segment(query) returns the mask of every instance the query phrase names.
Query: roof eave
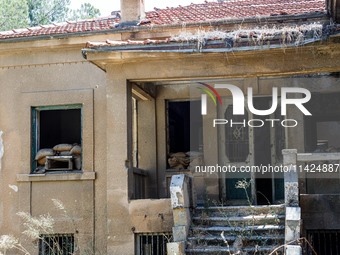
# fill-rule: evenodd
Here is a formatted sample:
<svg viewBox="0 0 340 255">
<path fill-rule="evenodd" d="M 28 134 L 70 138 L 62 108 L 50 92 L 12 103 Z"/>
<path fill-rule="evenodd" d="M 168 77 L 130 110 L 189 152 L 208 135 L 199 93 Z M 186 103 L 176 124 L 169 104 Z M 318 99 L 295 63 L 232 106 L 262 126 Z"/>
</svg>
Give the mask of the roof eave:
<svg viewBox="0 0 340 255">
<path fill-rule="evenodd" d="M 159 53 L 164 52 L 190 53 L 220 52 L 233 52 L 253 50 L 266 50 L 280 48 L 287 48 L 301 46 L 321 41 L 323 39 L 315 39 L 311 38 L 306 40 L 302 43 L 298 44 L 294 43 L 284 44 L 278 44 L 250 45 L 238 47 L 219 46 L 215 47 L 199 47 L 196 42 L 187 42 L 163 44 L 149 45 L 137 45 L 129 46 L 131 45 L 119 46 L 104 46 L 96 48 L 87 48 L 81 49 L 84 57 L 89 53 L 121 52 L 155 52 Z M 208 43 L 211 44 L 221 42 L 221 40 L 215 40 Z"/>
<path fill-rule="evenodd" d="M 151 70 L 163 65 L 170 66 L 175 69 L 178 68 L 178 76 L 174 77 L 168 76 L 162 72 L 156 72 L 155 77 L 149 77 L 149 72 L 139 72 L 138 77 L 134 80 L 149 81 L 167 79 L 182 79 L 197 75 L 195 68 L 182 70 L 181 62 L 190 63 L 201 63 L 208 66 L 218 65 L 218 67 L 209 69 L 209 73 L 202 73 L 202 76 L 217 77 L 245 77 L 287 75 L 303 74 L 323 72 L 334 72 L 339 70 L 340 62 L 338 55 L 340 54 L 339 48 L 340 44 L 335 40 L 331 39 L 324 42 L 310 42 L 302 47 L 290 46 L 281 47 L 273 45 L 270 49 L 256 48 L 256 55 L 253 47 L 244 47 L 227 54 L 230 49 L 220 49 L 220 51 L 184 52 L 174 51 L 103 51 L 100 52 L 91 50 L 85 52 L 87 60 L 105 71 L 108 70 L 115 70 L 114 66 L 117 65 L 127 64 L 137 68 L 143 62 L 143 68 L 149 66 Z M 255 63 L 265 66 L 260 69 Z M 238 68 L 240 65 L 247 68 Z M 228 65 L 223 64 L 228 60 Z M 318 61 L 314 61 L 317 57 Z M 220 71 L 223 69 L 228 71 Z M 285 58 L 285 61 L 280 61 Z"/>
</svg>

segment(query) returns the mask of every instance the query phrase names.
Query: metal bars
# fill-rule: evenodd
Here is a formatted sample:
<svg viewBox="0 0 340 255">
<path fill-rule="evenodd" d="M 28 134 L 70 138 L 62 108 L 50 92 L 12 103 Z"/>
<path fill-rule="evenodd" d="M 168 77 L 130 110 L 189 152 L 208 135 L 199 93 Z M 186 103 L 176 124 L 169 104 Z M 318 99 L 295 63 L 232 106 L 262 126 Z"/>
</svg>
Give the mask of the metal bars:
<svg viewBox="0 0 340 255">
<path fill-rule="evenodd" d="M 39 241 L 39 255 L 69 255 L 74 254 L 75 249 L 74 236 L 73 234 L 50 234 L 48 235 L 41 235 Z"/>
<path fill-rule="evenodd" d="M 141 234 L 136 234 L 135 241 L 136 239 L 135 251 L 136 249 L 135 254 L 138 255 L 165 255 L 167 254 L 166 249 L 166 243 L 170 242 L 173 236 L 169 233 L 139 233 Z"/>
<path fill-rule="evenodd" d="M 308 230 L 307 232 L 307 236 L 308 240 L 318 255 L 336 255 L 340 254 L 340 230 Z M 314 254 L 311 248 L 308 244 L 306 248 L 307 253 L 305 254 L 309 255 L 313 255 Z"/>
</svg>

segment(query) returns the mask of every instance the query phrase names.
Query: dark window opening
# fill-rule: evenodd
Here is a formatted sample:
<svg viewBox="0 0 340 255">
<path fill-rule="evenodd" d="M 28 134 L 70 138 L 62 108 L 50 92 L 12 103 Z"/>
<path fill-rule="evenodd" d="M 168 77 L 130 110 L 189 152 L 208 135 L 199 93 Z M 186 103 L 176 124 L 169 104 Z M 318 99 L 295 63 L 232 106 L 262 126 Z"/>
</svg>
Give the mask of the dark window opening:
<svg viewBox="0 0 340 255">
<path fill-rule="evenodd" d="M 339 255 L 340 253 L 340 230 L 310 230 L 308 231 L 307 232 L 307 238 L 309 242 L 315 251 L 317 255 Z M 305 249 L 307 255 L 313 255 L 315 254 L 312 249 L 307 243 Z"/>
<path fill-rule="evenodd" d="M 68 110 L 50 110 L 40 111 L 39 123 L 40 131 L 39 148 L 53 148 L 55 145 L 64 143 L 69 144 L 75 144 L 73 143 L 81 144 L 81 109 L 70 109 Z"/>
<path fill-rule="evenodd" d="M 169 139 L 168 143 L 169 147 L 169 153 L 183 152 L 192 151 L 197 151 L 202 149 L 203 144 L 202 125 L 201 106 L 200 101 L 177 101 L 175 102 L 168 102 L 168 135 Z"/>
<path fill-rule="evenodd" d="M 340 128 L 340 110 L 338 106 L 340 103 L 340 93 L 325 94 L 317 93 L 319 94 L 313 93 L 310 101 L 306 104 L 306 108 L 311 112 L 312 116 L 305 116 L 304 122 L 305 130 L 305 148 L 306 152 L 340 152 L 340 140 L 339 136 Z"/>
<path fill-rule="evenodd" d="M 74 254 L 75 248 L 74 235 L 72 234 L 54 234 L 52 235 L 41 235 L 39 241 L 39 255 L 69 255 Z"/>
<path fill-rule="evenodd" d="M 82 131 L 81 110 L 81 105 L 72 105 L 70 106 L 55 106 L 37 107 L 32 109 L 32 169 L 33 173 L 44 173 L 47 171 L 74 170 L 81 170 L 82 149 L 81 144 Z"/>
<path fill-rule="evenodd" d="M 201 112 L 201 105 L 200 101 L 169 101 L 167 105 L 168 109 L 167 115 L 168 117 L 168 142 L 167 140 L 168 148 L 168 154 L 169 158 L 168 163 L 170 168 L 185 169 L 187 168 L 194 157 L 201 157 L 203 152 L 203 124 Z"/>
<path fill-rule="evenodd" d="M 339 107 L 340 101 L 340 93 L 313 93 L 310 101 L 306 104 L 306 108 L 311 112 L 312 116 L 305 116 L 304 121 L 305 143 L 305 151 L 312 153 L 325 153 L 340 152 L 340 111 Z M 322 178 L 319 178 L 318 173 L 308 172 L 306 175 L 306 192 L 309 194 L 331 194 L 340 192 L 339 177 L 337 172 L 330 173 L 332 172 L 323 173 Z M 333 164 L 333 161 L 319 161 L 316 165 L 329 164 Z M 303 165 L 304 168 L 307 165 Z"/>
<path fill-rule="evenodd" d="M 135 254 L 138 255 L 167 255 L 166 244 L 172 240 L 172 235 L 168 233 L 144 233 L 142 234 L 136 234 L 135 239 L 136 244 L 135 245 Z"/>
</svg>

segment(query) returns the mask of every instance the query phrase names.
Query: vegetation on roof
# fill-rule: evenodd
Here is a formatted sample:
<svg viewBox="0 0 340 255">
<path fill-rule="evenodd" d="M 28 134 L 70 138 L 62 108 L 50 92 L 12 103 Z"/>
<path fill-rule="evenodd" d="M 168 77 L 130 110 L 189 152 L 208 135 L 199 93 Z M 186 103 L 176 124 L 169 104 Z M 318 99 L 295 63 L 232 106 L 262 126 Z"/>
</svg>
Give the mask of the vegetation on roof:
<svg viewBox="0 0 340 255">
<path fill-rule="evenodd" d="M 293 44 L 297 46 L 305 44 L 309 39 L 314 41 L 322 39 L 324 29 L 322 24 L 318 23 L 314 23 L 312 24 L 307 24 L 292 26 L 284 26 L 278 27 L 276 26 L 270 27 L 266 25 L 265 26 L 248 29 L 240 27 L 239 29 L 232 31 L 222 31 L 218 30 L 210 31 L 205 31 L 199 30 L 195 33 L 184 31 L 180 34 L 171 38 L 172 41 L 193 41 L 197 42 L 199 48 L 203 47 L 208 40 L 224 40 L 228 47 L 233 47 L 246 42 L 249 46 L 256 45 L 260 46 L 269 44 L 273 42 L 282 44 L 283 45 Z"/>
</svg>

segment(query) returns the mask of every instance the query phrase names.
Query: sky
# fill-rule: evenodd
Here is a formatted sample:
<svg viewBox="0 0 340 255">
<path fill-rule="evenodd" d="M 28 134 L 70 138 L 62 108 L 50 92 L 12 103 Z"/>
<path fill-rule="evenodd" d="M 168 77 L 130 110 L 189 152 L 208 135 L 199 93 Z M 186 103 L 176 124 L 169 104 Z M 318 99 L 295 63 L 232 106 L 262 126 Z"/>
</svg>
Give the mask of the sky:
<svg viewBox="0 0 340 255">
<path fill-rule="evenodd" d="M 101 16 L 105 16 L 110 15 L 111 11 L 118 10 L 120 9 L 120 0 L 71 0 L 71 7 L 72 9 L 76 9 L 80 8 L 81 4 L 86 2 L 90 3 L 101 11 Z M 153 10 L 154 7 L 162 8 L 169 7 L 173 7 L 181 5 L 183 6 L 188 5 L 191 3 L 202 3 L 205 1 L 203 0 L 144 0 L 145 4 L 145 8 L 147 12 L 148 11 Z"/>
</svg>

